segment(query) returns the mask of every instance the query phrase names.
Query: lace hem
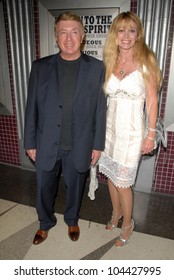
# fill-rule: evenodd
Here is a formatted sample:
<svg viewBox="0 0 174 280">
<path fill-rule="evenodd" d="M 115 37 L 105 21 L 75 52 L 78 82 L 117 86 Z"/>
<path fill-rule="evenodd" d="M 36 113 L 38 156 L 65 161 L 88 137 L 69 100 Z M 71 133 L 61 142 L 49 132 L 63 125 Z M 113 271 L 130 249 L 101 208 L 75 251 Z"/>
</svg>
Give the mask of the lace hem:
<svg viewBox="0 0 174 280">
<path fill-rule="evenodd" d="M 109 179 L 116 187 L 121 188 L 126 188 L 130 187 L 134 184 L 135 180 L 134 178 L 124 181 L 122 180 L 124 179 L 119 179 L 118 177 L 116 178 L 109 170 L 102 166 L 99 167 L 99 172 L 101 173 Z"/>
<path fill-rule="evenodd" d="M 109 158 L 105 156 L 102 155 L 99 161 L 99 172 L 101 173 L 111 180 L 116 187 L 123 188 L 128 188 L 134 185 L 136 176 L 137 168 L 137 167 L 132 168 L 119 165 L 118 163 L 114 162 Z M 89 186 L 88 197 L 92 200 L 96 199 L 95 198 L 95 192 L 98 188 L 97 168 L 96 164 L 95 166 L 91 166 L 90 173 L 90 182 Z"/>
<path fill-rule="evenodd" d="M 100 159 L 99 162 L 99 172 L 103 173 L 103 174 L 111 180 L 115 186 L 120 187 L 128 187 L 132 186 L 135 182 L 136 175 L 137 171 L 137 166 L 131 167 L 124 166 L 118 163 L 113 161 L 112 159 L 107 156 L 103 154 Z"/>
</svg>

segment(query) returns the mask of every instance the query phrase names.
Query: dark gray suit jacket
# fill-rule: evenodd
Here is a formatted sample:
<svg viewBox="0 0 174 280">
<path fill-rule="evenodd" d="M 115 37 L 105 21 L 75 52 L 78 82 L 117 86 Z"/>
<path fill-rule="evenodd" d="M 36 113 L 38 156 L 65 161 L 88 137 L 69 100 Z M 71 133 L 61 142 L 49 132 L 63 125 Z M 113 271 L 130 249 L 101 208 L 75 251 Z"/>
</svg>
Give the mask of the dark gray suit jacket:
<svg viewBox="0 0 174 280">
<path fill-rule="evenodd" d="M 58 70 L 57 64 L 60 57 L 59 54 L 56 54 L 34 61 L 32 67 L 29 81 L 27 102 L 25 116 L 24 141 L 24 147 L 26 150 L 31 149 L 37 149 L 36 158 L 36 165 L 45 170 L 50 170 L 54 167 L 57 157 L 58 152 L 62 118 L 62 97 L 59 89 Z M 105 135 L 106 101 L 102 87 L 104 79 L 104 67 L 103 62 L 82 53 L 82 58 L 80 62 L 79 73 L 73 101 L 72 122 L 72 149 L 74 165 L 77 171 L 84 172 L 88 170 L 90 165 L 92 150 L 104 150 Z"/>
</svg>

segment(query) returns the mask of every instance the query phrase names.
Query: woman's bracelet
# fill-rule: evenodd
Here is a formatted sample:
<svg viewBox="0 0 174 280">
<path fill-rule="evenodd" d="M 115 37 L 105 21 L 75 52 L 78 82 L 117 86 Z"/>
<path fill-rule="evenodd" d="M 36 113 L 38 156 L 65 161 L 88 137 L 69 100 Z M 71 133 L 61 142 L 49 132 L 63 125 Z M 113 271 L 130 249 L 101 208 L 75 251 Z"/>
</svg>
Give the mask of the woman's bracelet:
<svg viewBox="0 0 174 280">
<path fill-rule="evenodd" d="M 155 138 L 154 138 L 147 136 L 145 137 L 151 140 L 155 141 Z"/>
<path fill-rule="evenodd" d="M 156 128 L 151 128 L 150 126 L 147 130 L 154 132 L 156 132 Z"/>
</svg>

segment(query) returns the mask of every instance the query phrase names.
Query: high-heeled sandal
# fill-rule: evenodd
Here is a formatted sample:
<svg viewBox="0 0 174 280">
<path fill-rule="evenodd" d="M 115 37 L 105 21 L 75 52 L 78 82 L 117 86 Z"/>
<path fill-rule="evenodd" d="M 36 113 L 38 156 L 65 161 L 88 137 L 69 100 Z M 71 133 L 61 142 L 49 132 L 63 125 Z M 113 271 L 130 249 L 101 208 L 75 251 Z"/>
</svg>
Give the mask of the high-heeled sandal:
<svg viewBox="0 0 174 280">
<path fill-rule="evenodd" d="M 120 219 L 121 219 L 123 215 L 119 212 L 120 213 L 115 213 L 115 215 L 113 211 L 112 213 L 111 220 L 108 222 L 106 226 L 106 230 L 111 230 L 115 228 L 117 228 L 118 223 Z M 115 223 L 113 223 L 113 219 L 114 221 L 116 218 L 117 222 Z"/>
<path fill-rule="evenodd" d="M 116 238 L 115 242 L 115 246 L 118 247 L 122 247 L 128 243 L 130 239 L 130 237 L 134 229 L 134 221 L 132 218 L 131 223 L 130 225 L 126 227 L 122 227 L 122 233 Z M 125 230 L 129 229 L 130 227 L 131 229 L 131 233 L 130 231 L 129 235 L 127 239 L 125 239 L 122 237 L 124 233 Z M 121 244 L 118 244 L 119 243 Z"/>
</svg>

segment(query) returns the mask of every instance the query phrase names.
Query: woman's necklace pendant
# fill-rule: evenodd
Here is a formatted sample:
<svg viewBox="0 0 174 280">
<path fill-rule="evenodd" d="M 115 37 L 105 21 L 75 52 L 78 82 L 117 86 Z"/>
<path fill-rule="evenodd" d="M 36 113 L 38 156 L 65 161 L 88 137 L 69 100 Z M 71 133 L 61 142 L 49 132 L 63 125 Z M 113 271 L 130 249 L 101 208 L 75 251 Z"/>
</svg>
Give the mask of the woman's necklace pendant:
<svg viewBox="0 0 174 280">
<path fill-rule="evenodd" d="M 124 70 L 120 70 L 119 73 L 122 77 L 123 78 L 125 74 L 126 74 Z"/>
</svg>

